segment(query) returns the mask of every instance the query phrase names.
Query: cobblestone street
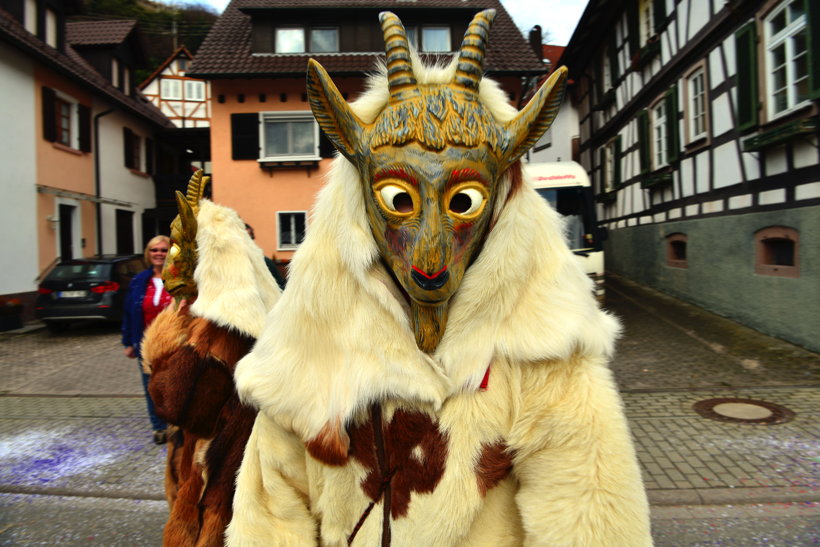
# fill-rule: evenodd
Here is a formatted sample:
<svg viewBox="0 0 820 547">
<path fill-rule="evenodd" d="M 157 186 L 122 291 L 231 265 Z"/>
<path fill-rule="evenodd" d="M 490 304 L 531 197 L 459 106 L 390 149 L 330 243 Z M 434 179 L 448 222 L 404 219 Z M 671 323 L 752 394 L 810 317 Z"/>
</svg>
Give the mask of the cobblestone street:
<svg viewBox="0 0 820 547">
<path fill-rule="evenodd" d="M 757 529 L 782 530 L 772 545 L 808 545 L 817 541 L 818 413 L 820 406 L 820 356 L 753 331 L 689 305 L 614 277 L 609 280 L 606 306 L 623 320 L 624 332 L 613 367 L 620 387 L 653 509 L 653 531 L 657 545 L 712 545 L 720 537 L 726 544 L 747 545 Z M 87 324 L 56 335 L 43 329 L 0 335 L 0 465 L 0 539 L 4 544 L 83 543 L 157 545 L 161 540 L 161 528 L 167 513 L 163 491 L 165 448 L 152 444 L 136 362 L 122 355 L 117 327 Z M 700 401 L 730 397 L 780 404 L 795 414 L 792 420 L 772 425 L 725 422 L 704 418 L 692 406 Z"/>
</svg>

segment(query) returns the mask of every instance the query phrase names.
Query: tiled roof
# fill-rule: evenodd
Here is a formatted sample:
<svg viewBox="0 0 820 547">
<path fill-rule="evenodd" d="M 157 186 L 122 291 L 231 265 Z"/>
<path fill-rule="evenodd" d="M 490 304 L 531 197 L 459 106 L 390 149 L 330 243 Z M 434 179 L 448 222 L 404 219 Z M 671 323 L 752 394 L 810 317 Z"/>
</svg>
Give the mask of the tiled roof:
<svg viewBox="0 0 820 547">
<path fill-rule="evenodd" d="M 259 77 L 291 76 L 305 73 L 308 58 L 316 58 L 329 73 L 359 74 L 373 69 L 382 52 L 318 54 L 251 54 L 251 13 L 257 10 L 307 8 L 313 9 L 332 8 L 366 8 L 388 10 L 424 9 L 430 11 L 437 9 L 465 9 L 475 13 L 483 9 L 492 8 L 498 11 L 491 30 L 485 65 L 486 72 L 493 74 L 542 74 L 545 69 L 499 0 L 300 0 L 232 0 L 211 30 L 196 55 L 188 76 L 206 78 Z M 374 17 L 373 25 L 380 24 Z"/>
<path fill-rule="evenodd" d="M 106 21 L 78 21 L 66 23 L 66 41 L 74 46 L 85 46 L 114 45 L 121 44 L 133 30 L 137 24 L 137 20 L 110 20 Z"/>
<path fill-rule="evenodd" d="M 133 114 L 160 127 L 174 127 L 171 121 L 158 109 L 140 95 L 136 98 L 128 95 L 116 88 L 86 63 L 82 57 L 68 45 L 66 53 L 61 52 L 43 42 L 29 32 L 4 11 L 0 10 L 0 41 L 4 42 L 4 47 L 9 44 L 52 69 L 88 88 L 93 92 L 101 95 Z"/>
</svg>

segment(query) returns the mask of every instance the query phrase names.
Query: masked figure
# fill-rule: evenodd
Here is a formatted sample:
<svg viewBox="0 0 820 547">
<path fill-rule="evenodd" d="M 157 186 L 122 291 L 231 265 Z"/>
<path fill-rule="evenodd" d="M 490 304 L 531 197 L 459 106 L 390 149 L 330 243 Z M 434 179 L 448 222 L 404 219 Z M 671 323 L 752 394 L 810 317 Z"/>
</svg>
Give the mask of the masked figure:
<svg viewBox="0 0 820 547">
<path fill-rule="evenodd" d="M 166 474 L 166 491 L 170 512 L 163 539 L 164 546 L 223 546 L 225 528 L 230 520 L 236 473 L 256 415 L 256 410 L 241 404 L 234 388 L 233 373 L 237 361 L 249 351 L 261 331 L 265 316 L 279 298 L 279 289 L 265 264 L 262 251 L 251 240 L 242 221 L 234 211 L 201 198 L 206 182 L 198 171 L 189 184 L 187 196 L 176 195 L 180 213 L 171 226 L 172 245 L 163 273 L 164 284 L 178 302 L 161 313 L 148 329 L 143 343 L 146 371 L 151 374 L 149 389 L 159 414 L 173 426 L 169 444 Z"/>
<path fill-rule="evenodd" d="M 239 362 L 235 376 L 240 397 L 260 410 L 239 473 L 229 545 L 630 545 L 650 545 L 647 502 L 621 404 L 607 364 L 618 330 L 617 321 L 598 308 L 588 279 L 563 240 L 560 218 L 522 177 L 519 159 L 556 117 L 567 71 L 558 69 L 521 112 L 514 110 L 497 84 L 482 78 L 484 52 L 494 12 L 488 9 L 472 19 L 457 58 L 446 68 L 424 67 L 410 50 L 402 23 L 390 12 L 381 15 L 387 54 L 386 67 L 357 102 L 348 105 L 320 64 L 309 62 L 307 91 L 316 120 L 340 153 L 316 205 L 306 239 L 292 260 L 287 291 L 270 315 L 253 351 Z"/>
</svg>

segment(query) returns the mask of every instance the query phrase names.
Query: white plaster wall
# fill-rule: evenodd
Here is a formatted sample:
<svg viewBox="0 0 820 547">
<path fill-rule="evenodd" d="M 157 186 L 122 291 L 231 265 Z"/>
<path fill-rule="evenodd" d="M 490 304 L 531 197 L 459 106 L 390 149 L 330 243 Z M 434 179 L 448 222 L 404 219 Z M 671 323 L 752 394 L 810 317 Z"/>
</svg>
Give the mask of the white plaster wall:
<svg viewBox="0 0 820 547">
<path fill-rule="evenodd" d="M 694 194 L 693 167 L 693 158 L 684 158 L 680 164 L 682 193 L 685 198 Z"/>
<path fill-rule="evenodd" d="M 711 121 L 712 127 L 712 136 L 717 137 L 733 129 L 732 116 L 730 105 L 728 92 L 717 96 L 712 99 L 712 117 Z"/>
<path fill-rule="evenodd" d="M 818 164 L 817 138 L 811 137 L 806 139 L 796 140 L 793 146 L 793 152 L 794 168 L 800 168 Z"/>
<path fill-rule="evenodd" d="M 572 161 L 572 138 L 579 135 L 579 119 L 577 110 L 567 97 L 548 132 L 541 137 L 528 155 L 531 162 L 541 162 Z M 542 146 L 547 142 L 552 142 L 549 147 L 536 152 L 534 149 Z"/>
<path fill-rule="evenodd" d="M 698 194 L 708 192 L 709 190 L 710 177 L 708 157 L 707 153 L 704 152 L 695 157 L 695 186 Z"/>
<path fill-rule="evenodd" d="M 30 61 L 8 47 L 0 47 L 0 121 L 0 164 L 3 168 L 3 175 L 0 179 L 0 193 L 3 203 L 0 216 L 0 250 L 5 258 L 0 273 L 0 294 L 36 291 L 35 279 L 38 274 L 38 221 L 36 211 L 36 155 L 35 148 L 37 136 L 35 89 L 33 78 L 33 68 Z M 41 225 L 47 225 L 45 219 L 39 219 Z"/>
<path fill-rule="evenodd" d="M 119 208 L 134 211 L 134 248 L 139 251 L 141 235 L 141 214 L 146 209 L 155 207 L 155 193 L 153 179 L 133 173 L 124 163 L 124 146 L 123 127 L 128 127 L 142 138 L 143 144 L 141 159 L 144 166 L 145 158 L 144 142 L 146 137 L 153 138 L 148 125 L 120 111 L 116 111 L 101 118 L 99 124 L 99 141 L 95 143 L 100 162 L 101 197 L 129 203 L 129 206 L 119 205 L 103 204 L 101 209 L 103 253 L 116 253 L 116 233 L 115 210 Z M 104 109 L 104 105 L 95 104 L 94 114 Z"/>
<path fill-rule="evenodd" d="M 709 2 L 704 0 L 687 0 L 690 4 L 689 9 L 689 40 L 691 40 L 708 22 L 710 18 L 709 7 Z M 680 5 L 682 9 L 685 3 Z"/>
<path fill-rule="evenodd" d="M 766 149 L 763 153 L 765 154 L 766 174 L 767 176 L 774 175 L 786 172 L 787 168 L 787 159 L 785 146 L 780 146 Z"/>
<path fill-rule="evenodd" d="M 715 171 L 713 184 L 715 189 L 721 188 L 733 185 L 742 181 L 742 174 L 735 141 L 731 141 L 714 149 L 713 154 L 714 163 L 716 167 Z"/>
</svg>

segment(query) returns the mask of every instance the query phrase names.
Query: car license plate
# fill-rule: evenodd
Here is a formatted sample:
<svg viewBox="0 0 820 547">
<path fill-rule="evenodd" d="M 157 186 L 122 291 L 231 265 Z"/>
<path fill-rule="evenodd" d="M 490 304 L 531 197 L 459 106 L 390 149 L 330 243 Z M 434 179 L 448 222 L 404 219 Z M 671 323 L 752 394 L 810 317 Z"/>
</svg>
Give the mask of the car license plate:
<svg viewBox="0 0 820 547">
<path fill-rule="evenodd" d="M 79 298 L 87 296 L 87 291 L 83 290 L 75 290 L 71 291 L 58 291 L 58 297 L 63 298 Z"/>
</svg>

